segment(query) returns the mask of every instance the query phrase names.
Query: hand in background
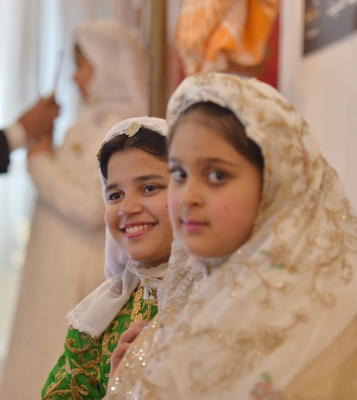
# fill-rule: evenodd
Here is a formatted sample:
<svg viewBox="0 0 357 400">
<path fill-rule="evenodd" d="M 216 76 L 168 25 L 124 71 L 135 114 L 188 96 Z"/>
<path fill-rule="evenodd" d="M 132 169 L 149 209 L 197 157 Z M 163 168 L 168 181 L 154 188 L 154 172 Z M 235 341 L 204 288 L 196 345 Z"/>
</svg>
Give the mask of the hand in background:
<svg viewBox="0 0 357 400">
<path fill-rule="evenodd" d="M 132 324 L 129 329 L 122 334 L 119 341 L 117 348 L 113 352 L 111 358 L 111 362 L 110 379 L 112 379 L 114 373 L 117 367 L 121 361 L 125 353 L 132 343 L 141 332 L 145 326 L 150 322 L 146 320 L 142 320 L 144 321 L 139 321 Z"/>
<path fill-rule="evenodd" d="M 27 137 L 29 141 L 38 139 L 42 136 L 51 136 L 51 141 L 52 139 L 53 125 L 54 119 L 58 116 L 60 107 L 58 105 L 55 100 L 54 95 L 53 95 L 45 99 L 41 99 L 29 110 L 21 117 L 19 121 L 21 122 L 25 129 L 27 133 Z"/>
</svg>

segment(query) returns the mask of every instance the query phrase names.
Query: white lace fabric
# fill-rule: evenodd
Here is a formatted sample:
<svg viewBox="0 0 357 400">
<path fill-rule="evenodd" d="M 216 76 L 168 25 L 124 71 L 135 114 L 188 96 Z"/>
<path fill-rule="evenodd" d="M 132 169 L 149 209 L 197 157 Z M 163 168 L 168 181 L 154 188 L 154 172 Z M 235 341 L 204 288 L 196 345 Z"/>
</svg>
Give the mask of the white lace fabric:
<svg viewBox="0 0 357 400">
<path fill-rule="evenodd" d="M 106 397 L 112 399 L 238 399 L 255 399 L 266 398 L 287 399 L 284 390 L 309 364 L 327 350 L 357 316 L 357 219 L 355 211 L 351 207 L 336 173 L 323 157 L 307 123 L 275 89 L 254 79 L 244 79 L 223 73 L 201 73 L 185 79 L 170 99 L 167 114 L 169 127 L 173 126 L 180 114 L 192 104 L 202 101 L 211 101 L 232 111 L 243 124 L 247 135 L 261 147 L 264 158 L 264 184 L 260 208 L 253 235 L 242 247 L 208 274 L 204 261 L 185 256 L 178 242 L 174 242 L 168 272 L 159 299 L 162 303 L 160 315 L 138 338 L 116 371 Z"/>
<path fill-rule="evenodd" d="M 167 271 L 167 264 L 165 263 L 153 268 L 148 269 L 140 263 L 128 259 L 126 267 L 120 274 L 107 280 L 75 307 L 67 316 L 69 323 L 72 327 L 93 337 L 99 337 L 107 328 L 121 308 L 123 308 L 129 299 L 132 293 L 140 283 L 144 288 L 143 299 L 152 299 L 150 294 L 152 290 L 157 290 Z"/>
</svg>

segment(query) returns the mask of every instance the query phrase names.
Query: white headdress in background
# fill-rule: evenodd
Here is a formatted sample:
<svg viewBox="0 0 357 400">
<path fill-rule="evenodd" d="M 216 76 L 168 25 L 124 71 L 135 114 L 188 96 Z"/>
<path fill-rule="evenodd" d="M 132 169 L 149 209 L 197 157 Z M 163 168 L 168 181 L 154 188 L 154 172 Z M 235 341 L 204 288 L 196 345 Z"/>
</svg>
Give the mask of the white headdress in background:
<svg viewBox="0 0 357 400">
<path fill-rule="evenodd" d="M 134 105 L 139 115 L 145 115 L 148 110 L 148 90 L 147 71 L 144 51 L 138 36 L 124 24 L 115 19 L 100 19 L 98 20 L 88 21 L 78 26 L 75 31 L 75 39 L 80 49 L 88 60 L 94 67 L 94 75 L 89 83 L 89 101 L 123 101 L 130 105 Z"/>
</svg>

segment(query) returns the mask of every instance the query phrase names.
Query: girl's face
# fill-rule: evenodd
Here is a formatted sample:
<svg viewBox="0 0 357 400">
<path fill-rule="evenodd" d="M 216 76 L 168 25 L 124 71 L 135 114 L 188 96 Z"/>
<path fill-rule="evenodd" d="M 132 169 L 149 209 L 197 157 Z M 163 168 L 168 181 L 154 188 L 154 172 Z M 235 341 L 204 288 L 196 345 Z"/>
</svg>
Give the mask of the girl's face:
<svg viewBox="0 0 357 400">
<path fill-rule="evenodd" d="M 236 250 L 250 237 L 258 211 L 261 197 L 262 183 L 261 171 L 256 166 L 243 156 L 218 132 L 193 116 L 189 116 L 177 126 L 169 151 L 169 167 L 171 174 L 169 189 L 169 212 L 171 222 L 189 252 L 197 256 L 207 258 L 221 257 L 230 254 Z"/>
<path fill-rule="evenodd" d="M 93 74 L 93 67 L 80 51 L 76 47 L 74 53 L 77 69 L 73 77 L 73 79 L 77 84 L 81 93 L 83 99 L 85 102 L 88 98 L 88 93 L 87 88 Z"/>
<path fill-rule="evenodd" d="M 110 158 L 108 164 L 108 177 L 106 190 L 108 203 L 105 214 L 105 222 L 113 238 L 130 259 L 144 262 L 148 268 L 157 266 L 169 259 L 173 234 L 168 215 L 167 204 L 167 190 L 169 179 L 169 175 L 167 163 L 159 160 L 153 156 L 139 149 L 130 149 L 122 152 L 116 152 Z"/>
</svg>

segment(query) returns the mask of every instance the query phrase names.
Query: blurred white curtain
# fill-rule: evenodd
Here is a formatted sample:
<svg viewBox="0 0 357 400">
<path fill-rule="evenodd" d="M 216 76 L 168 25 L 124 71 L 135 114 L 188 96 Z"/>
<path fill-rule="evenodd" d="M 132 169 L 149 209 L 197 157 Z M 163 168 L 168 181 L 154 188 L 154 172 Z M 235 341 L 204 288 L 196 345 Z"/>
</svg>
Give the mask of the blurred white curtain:
<svg viewBox="0 0 357 400">
<path fill-rule="evenodd" d="M 60 44 L 58 1 L 54 0 L 1 0 L 0 31 L 0 126 L 4 127 L 12 122 L 30 105 L 37 100 L 38 96 L 50 87 L 54 69 L 55 54 Z M 21 265 L 29 218 L 34 198 L 34 191 L 26 173 L 25 152 L 20 150 L 12 154 L 12 162 L 9 174 L 1 174 L 0 179 L 0 269 L 6 269 Z"/>
<path fill-rule="evenodd" d="M 61 106 L 61 115 L 56 124 L 56 144 L 60 143 L 64 132 L 77 112 L 77 91 L 70 79 L 74 69 L 72 51 L 73 46 L 72 33 L 75 26 L 82 21 L 95 18 L 116 17 L 129 23 L 135 23 L 137 8 L 141 5 L 139 0 L 0 0 L 0 126 L 4 127 L 16 120 L 21 113 L 37 100 L 39 96 L 46 96 L 52 91 L 61 49 L 64 53 L 59 82 L 56 91 L 56 97 Z M 25 151 L 19 150 L 12 154 L 12 160 L 9 173 L 0 175 L 0 270 L 16 269 L 22 265 L 25 245 L 27 240 L 30 217 L 35 197 L 35 191 L 27 174 Z"/>
</svg>

